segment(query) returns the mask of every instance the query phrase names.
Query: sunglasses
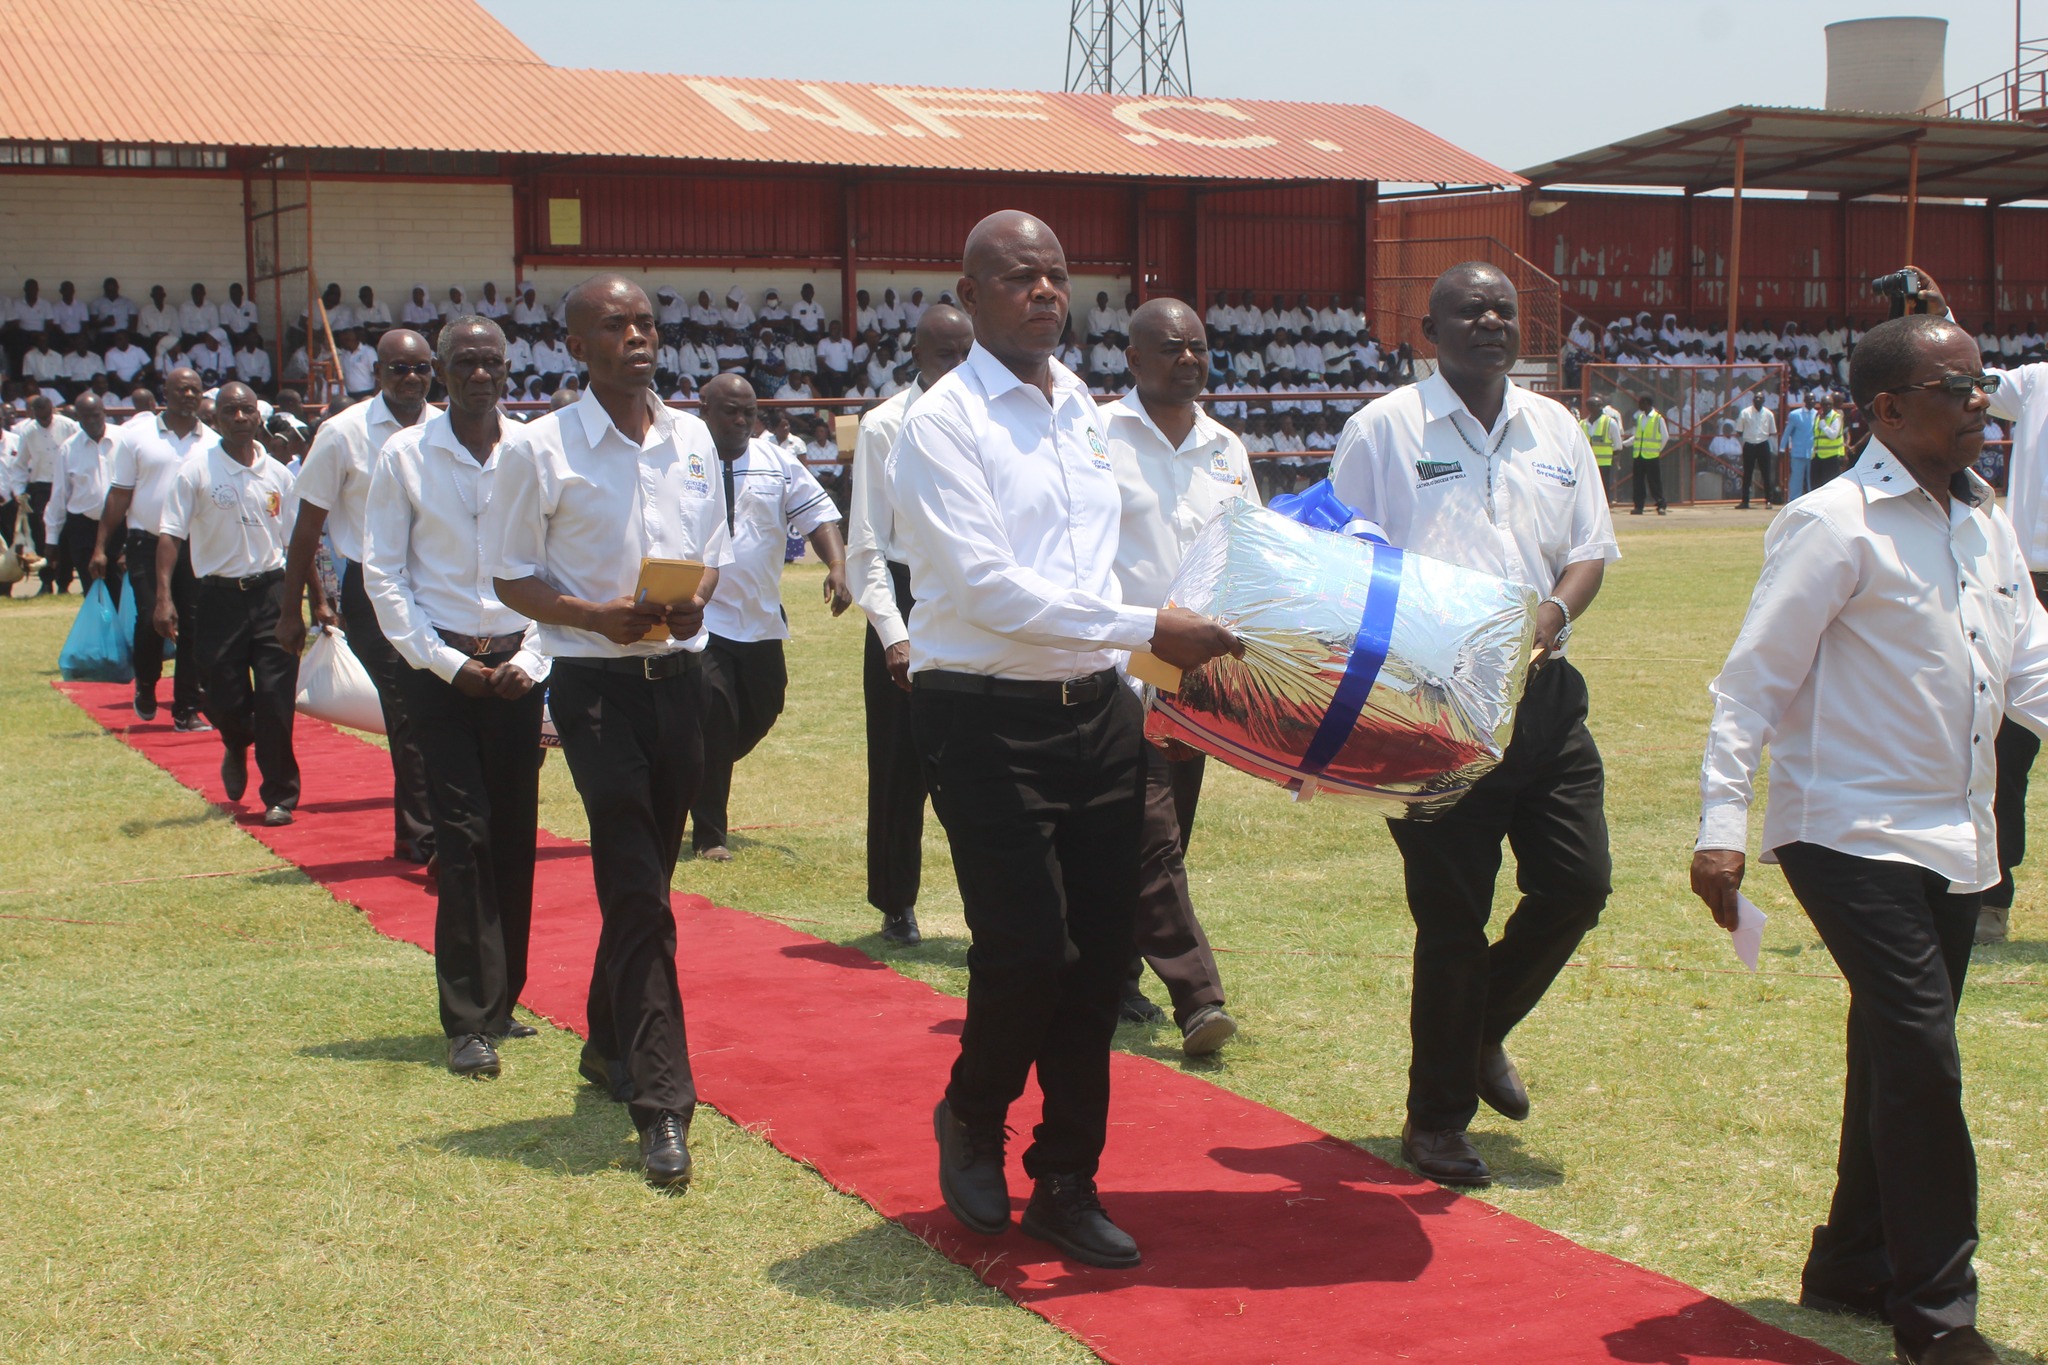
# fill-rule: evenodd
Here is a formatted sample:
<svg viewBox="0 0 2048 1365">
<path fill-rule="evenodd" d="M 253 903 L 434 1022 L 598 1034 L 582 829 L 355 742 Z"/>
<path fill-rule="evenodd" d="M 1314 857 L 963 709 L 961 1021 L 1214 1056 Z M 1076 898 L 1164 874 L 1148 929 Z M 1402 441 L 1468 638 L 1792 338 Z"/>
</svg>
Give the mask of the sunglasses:
<svg viewBox="0 0 2048 1365">
<path fill-rule="evenodd" d="M 429 377 L 433 374 L 434 366 L 429 362 L 387 362 L 384 368 L 387 373 L 399 376 L 410 376 Z"/>
<path fill-rule="evenodd" d="M 1920 390 L 1941 392 L 1951 397 L 1967 399 L 1973 391 L 1989 395 L 1997 392 L 2002 384 L 2002 377 L 1995 374 L 1973 374 L 1953 373 L 1925 383 L 1886 389 L 1881 392 L 1898 393 Z"/>
</svg>

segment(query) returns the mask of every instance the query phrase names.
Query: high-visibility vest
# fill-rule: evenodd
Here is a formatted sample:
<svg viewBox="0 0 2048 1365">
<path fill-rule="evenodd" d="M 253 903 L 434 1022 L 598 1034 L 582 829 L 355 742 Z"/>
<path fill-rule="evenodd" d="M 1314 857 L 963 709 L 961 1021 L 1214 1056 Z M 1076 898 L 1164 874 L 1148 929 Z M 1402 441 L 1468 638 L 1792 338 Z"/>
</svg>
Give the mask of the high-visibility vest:
<svg viewBox="0 0 2048 1365">
<path fill-rule="evenodd" d="M 1846 445 L 1844 416 L 1839 410 L 1831 413 L 1817 415 L 1815 422 L 1813 452 L 1813 459 L 1839 459 L 1844 457 Z"/>
<path fill-rule="evenodd" d="M 1652 409 L 1638 415 L 1631 439 L 1632 455 L 1636 460 L 1653 460 L 1661 457 L 1666 437 L 1665 421 L 1660 413 Z"/>
<path fill-rule="evenodd" d="M 1614 422 L 1612 416 L 1602 411 L 1596 418 L 1582 421 L 1582 426 L 1586 433 L 1598 466 L 1607 467 L 1611 465 L 1615 442 Z"/>
</svg>

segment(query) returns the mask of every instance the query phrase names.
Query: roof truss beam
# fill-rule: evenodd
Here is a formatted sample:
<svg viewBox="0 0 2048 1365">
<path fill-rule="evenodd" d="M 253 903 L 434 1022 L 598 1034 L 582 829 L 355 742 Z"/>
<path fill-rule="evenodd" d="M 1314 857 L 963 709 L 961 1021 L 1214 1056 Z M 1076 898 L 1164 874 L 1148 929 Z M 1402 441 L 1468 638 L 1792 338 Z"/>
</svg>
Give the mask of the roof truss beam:
<svg viewBox="0 0 2048 1365">
<path fill-rule="evenodd" d="M 1927 130 L 1920 128 L 1906 132 L 1834 146 L 1787 161 L 1759 166 L 1754 162 L 1746 169 L 1745 182 L 1754 187 L 1766 187 L 1767 180 L 1779 176 L 1792 174 L 1817 166 L 1882 149 L 1922 141 Z M 1726 187 L 1733 182 L 1725 177 L 1688 187 L 1695 193 Z"/>
<path fill-rule="evenodd" d="M 1546 177 L 1542 184 L 1573 183 L 1584 174 L 1602 174 L 1634 163 L 1645 158 L 1675 151 L 1702 141 L 1739 135 L 1749 128 L 1751 119 L 1743 118 L 1686 133 L 1653 145 L 1630 148 L 1612 157 L 1589 162 L 1561 163 L 1556 174 Z"/>
</svg>

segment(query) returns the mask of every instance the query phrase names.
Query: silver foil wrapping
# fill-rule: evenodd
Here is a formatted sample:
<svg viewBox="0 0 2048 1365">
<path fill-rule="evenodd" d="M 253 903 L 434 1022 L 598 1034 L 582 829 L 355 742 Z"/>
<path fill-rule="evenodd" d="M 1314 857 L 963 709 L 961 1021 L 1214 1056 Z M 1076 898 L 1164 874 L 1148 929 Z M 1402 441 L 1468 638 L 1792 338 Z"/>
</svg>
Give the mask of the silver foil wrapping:
<svg viewBox="0 0 2048 1365">
<path fill-rule="evenodd" d="M 1186 674 L 1177 693 L 1157 695 L 1148 718 L 1147 734 L 1182 741 L 1243 771 L 1288 787 L 1302 800 L 1321 792 L 1363 798 L 1393 815 L 1426 818 L 1448 808 L 1499 762 L 1509 740 L 1532 646 L 1537 596 L 1530 590 L 1490 575 L 1299 524 L 1273 511 L 1233 501 L 1204 529 L 1186 555 L 1171 588 L 1170 601 L 1223 622 L 1245 642 L 1244 657 L 1216 659 Z"/>
</svg>

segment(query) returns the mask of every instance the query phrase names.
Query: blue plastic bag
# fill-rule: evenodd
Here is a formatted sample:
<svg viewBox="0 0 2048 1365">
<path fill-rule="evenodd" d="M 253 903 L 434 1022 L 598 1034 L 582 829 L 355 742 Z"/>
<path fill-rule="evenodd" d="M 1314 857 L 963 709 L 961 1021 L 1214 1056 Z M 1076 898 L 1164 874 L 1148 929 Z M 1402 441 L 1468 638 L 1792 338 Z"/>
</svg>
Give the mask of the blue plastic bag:
<svg viewBox="0 0 2048 1365">
<path fill-rule="evenodd" d="M 124 609 L 118 611 L 104 582 L 95 582 L 88 592 L 59 656 L 60 675 L 64 680 L 127 683 L 134 681 L 132 645 L 135 618 L 132 594 L 124 594 Z"/>
</svg>

